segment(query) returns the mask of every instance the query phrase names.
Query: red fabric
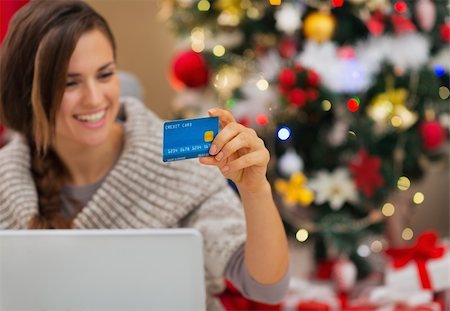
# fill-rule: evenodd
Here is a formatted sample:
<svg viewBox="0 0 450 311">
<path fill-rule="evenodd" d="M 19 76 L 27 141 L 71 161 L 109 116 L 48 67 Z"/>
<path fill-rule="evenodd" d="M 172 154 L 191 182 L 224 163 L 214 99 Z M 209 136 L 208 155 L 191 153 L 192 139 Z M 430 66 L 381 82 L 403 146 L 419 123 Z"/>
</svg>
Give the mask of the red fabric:
<svg viewBox="0 0 450 311">
<path fill-rule="evenodd" d="M 10 21 L 15 12 L 28 2 L 28 0 L 1 0 L 0 3 L 0 43 L 2 42 L 6 34 L 7 29 Z"/>
<path fill-rule="evenodd" d="M 231 282 L 226 281 L 226 288 L 224 292 L 218 296 L 222 304 L 226 310 L 231 311 L 238 311 L 236 310 L 243 311 L 251 310 L 272 311 L 281 311 L 281 304 L 272 305 L 268 304 L 261 303 L 250 300 L 242 296 L 242 294 L 235 288 Z"/>
<path fill-rule="evenodd" d="M 323 260 L 318 263 L 316 271 L 316 278 L 323 280 L 326 279 L 331 279 L 332 275 L 333 267 L 336 262 L 335 260 Z"/>
<path fill-rule="evenodd" d="M 393 261 L 393 268 L 401 268 L 411 261 L 415 261 L 421 281 L 422 287 L 425 289 L 432 289 L 432 285 L 427 271 L 426 264 L 429 259 L 434 259 L 443 257 L 445 252 L 445 247 L 437 244 L 438 237 L 435 231 L 428 231 L 420 235 L 415 245 L 408 248 L 394 248 L 386 250 L 386 254 L 392 257 Z"/>
<path fill-rule="evenodd" d="M 314 301 L 308 301 L 306 302 L 302 302 L 297 305 L 297 311 L 329 311 L 330 309 L 329 305 L 322 303 Z"/>
</svg>

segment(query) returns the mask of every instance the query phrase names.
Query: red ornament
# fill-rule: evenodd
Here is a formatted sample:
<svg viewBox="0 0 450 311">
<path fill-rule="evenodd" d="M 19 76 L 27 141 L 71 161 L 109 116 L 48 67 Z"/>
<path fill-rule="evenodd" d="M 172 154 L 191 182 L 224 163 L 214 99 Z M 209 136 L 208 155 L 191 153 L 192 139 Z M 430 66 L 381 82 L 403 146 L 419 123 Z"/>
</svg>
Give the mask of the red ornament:
<svg viewBox="0 0 450 311">
<path fill-rule="evenodd" d="M 319 97 L 319 92 L 315 89 L 307 89 L 306 92 L 306 97 L 309 102 L 313 102 L 317 100 Z"/>
<path fill-rule="evenodd" d="M 432 121 L 427 121 L 423 122 L 420 126 L 420 131 L 422 139 L 423 146 L 426 150 L 431 151 L 438 149 L 444 141 L 446 137 L 445 131 L 442 127 L 438 121 L 434 120 Z"/>
<path fill-rule="evenodd" d="M 384 22 L 384 15 L 380 12 L 376 12 L 368 20 L 366 25 L 373 36 L 377 37 L 383 34 L 385 25 Z"/>
<path fill-rule="evenodd" d="M 289 102 L 293 105 L 299 107 L 303 106 L 304 105 L 306 100 L 306 96 L 305 91 L 299 88 L 296 88 L 292 90 L 289 95 Z"/>
<path fill-rule="evenodd" d="M 405 33 L 412 32 L 416 31 L 416 28 L 412 21 L 408 19 L 408 18 L 400 14 L 394 14 L 391 16 L 391 20 L 394 27 L 396 33 L 400 34 L 401 33 Z"/>
<path fill-rule="evenodd" d="M 296 76 L 295 72 L 291 69 L 287 68 L 285 68 L 280 72 L 279 77 L 279 82 L 282 87 L 286 89 L 287 87 L 287 89 L 291 87 L 295 84 L 296 80 Z"/>
<path fill-rule="evenodd" d="M 348 100 L 347 105 L 348 109 L 352 112 L 356 112 L 359 108 L 360 103 L 359 105 L 358 99 L 357 101 L 355 98 L 352 98 Z"/>
<path fill-rule="evenodd" d="M 446 23 L 440 26 L 440 36 L 442 41 L 446 43 L 450 42 L 450 23 Z"/>
<path fill-rule="evenodd" d="M 319 85 L 320 81 L 320 77 L 316 72 L 312 70 L 308 70 L 307 73 L 307 84 L 312 87 L 316 87 Z"/>
<path fill-rule="evenodd" d="M 331 3 L 332 1 L 332 5 L 334 8 L 338 7 L 342 7 L 343 5 L 344 0 L 332 0 Z"/>
<path fill-rule="evenodd" d="M 356 183 L 357 189 L 363 192 L 368 198 L 372 198 L 376 190 L 384 184 L 384 179 L 380 172 L 381 165 L 381 161 L 380 157 L 376 156 L 370 156 L 365 149 L 361 149 L 358 153 L 353 160 L 349 163 L 349 168 L 354 178 Z"/>
<path fill-rule="evenodd" d="M 278 48 L 280 56 L 286 59 L 289 59 L 293 57 L 297 52 L 297 48 L 295 40 L 294 40 L 290 38 L 285 38 L 281 40 L 279 45 Z"/>
<path fill-rule="evenodd" d="M 208 82 L 208 68 L 205 60 L 202 54 L 190 50 L 182 52 L 175 56 L 174 60 L 172 64 L 172 72 L 174 77 L 181 82 L 184 86 L 194 88 L 205 86 Z"/>
<path fill-rule="evenodd" d="M 403 1 L 399 1 L 394 4 L 394 8 L 398 13 L 402 13 L 406 12 L 408 8 L 406 3 Z"/>
<path fill-rule="evenodd" d="M 256 122 L 261 126 L 264 126 L 268 124 L 268 119 L 267 115 L 263 114 L 259 114 L 256 118 Z"/>
</svg>

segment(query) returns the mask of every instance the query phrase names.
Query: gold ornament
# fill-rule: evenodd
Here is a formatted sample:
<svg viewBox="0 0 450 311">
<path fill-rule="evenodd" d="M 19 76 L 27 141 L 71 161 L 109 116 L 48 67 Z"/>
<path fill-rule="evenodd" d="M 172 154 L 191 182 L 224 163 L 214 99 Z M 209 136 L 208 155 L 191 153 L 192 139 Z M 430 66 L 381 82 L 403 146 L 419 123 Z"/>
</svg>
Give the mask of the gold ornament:
<svg viewBox="0 0 450 311">
<path fill-rule="evenodd" d="M 218 24 L 225 26 L 237 26 L 240 22 L 245 13 L 244 9 L 246 9 L 245 3 L 240 0 L 218 0 L 214 5 L 217 10 L 221 11 L 218 17 Z"/>
<path fill-rule="evenodd" d="M 418 114 L 415 112 L 410 110 L 405 106 L 408 93 L 406 89 L 393 89 L 379 94 L 373 98 L 368 108 L 368 114 L 383 130 L 387 129 L 389 124 L 393 127 L 405 130 L 411 127 L 418 119 Z"/>
<path fill-rule="evenodd" d="M 281 179 L 277 179 L 275 182 L 275 187 L 276 191 L 282 195 L 285 202 L 289 205 L 299 204 L 302 206 L 307 206 L 313 202 L 314 198 L 314 193 L 310 189 L 305 186 L 307 181 L 305 175 L 299 172 L 297 172 L 292 174 L 289 181 Z"/>
<path fill-rule="evenodd" d="M 329 13 L 321 12 L 316 12 L 309 14 L 306 18 L 304 22 L 304 32 L 305 36 L 309 39 L 321 43 L 330 40 L 334 32 L 335 28 L 335 20 L 333 16 Z"/>
<path fill-rule="evenodd" d="M 273 5 L 281 5 L 281 0 L 269 0 L 270 4 Z"/>
</svg>

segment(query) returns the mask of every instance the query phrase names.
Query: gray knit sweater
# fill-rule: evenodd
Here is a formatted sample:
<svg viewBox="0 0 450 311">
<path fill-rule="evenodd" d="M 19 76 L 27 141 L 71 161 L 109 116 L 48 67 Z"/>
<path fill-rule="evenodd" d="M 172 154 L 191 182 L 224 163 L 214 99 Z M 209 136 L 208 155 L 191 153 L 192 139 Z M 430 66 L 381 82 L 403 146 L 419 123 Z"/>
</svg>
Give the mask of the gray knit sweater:
<svg viewBox="0 0 450 311">
<path fill-rule="evenodd" d="M 205 274 L 208 295 L 220 292 L 223 288 L 223 273 L 229 259 L 245 240 L 245 221 L 241 203 L 231 189 L 227 186 L 226 181 L 216 168 L 200 165 L 197 160 L 190 160 L 166 163 L 162 162 L 162 121 L 135 98 L 123 98 L 122 102 L 125 110 L 125 147 L 116 164 L 93 197 L 75 218 L 74 225 L 76 229 L 118 228 L 154 228 L 195 227 L 203 234 L 204 242 Z M 37 194 L 30 170 L 29 148 L 22 137 L 16 133 L 6 146 L 0 150 L 0 229 L 25 229 L 28 221 L 37 211 Z"/>
</svg>

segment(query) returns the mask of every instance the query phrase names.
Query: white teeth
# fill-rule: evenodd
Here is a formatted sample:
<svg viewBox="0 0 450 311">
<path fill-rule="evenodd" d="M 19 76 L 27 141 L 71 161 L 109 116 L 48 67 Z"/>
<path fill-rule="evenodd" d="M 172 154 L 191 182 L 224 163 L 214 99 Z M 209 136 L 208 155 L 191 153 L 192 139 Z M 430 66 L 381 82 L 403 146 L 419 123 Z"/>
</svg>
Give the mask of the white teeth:
<svg viewBox="0 0 450 311">
<path fill-rule="evenodd" d="M 97 122 L 101 120 L 104 116 L 106 112 L 106 110 L 103 110 L 96 113 L 88 115 L 79 115 L 75 116 L 78 120 L 86 122 Z"/>
</svg>

